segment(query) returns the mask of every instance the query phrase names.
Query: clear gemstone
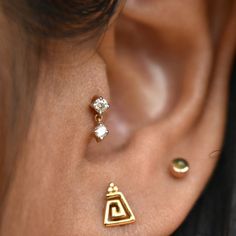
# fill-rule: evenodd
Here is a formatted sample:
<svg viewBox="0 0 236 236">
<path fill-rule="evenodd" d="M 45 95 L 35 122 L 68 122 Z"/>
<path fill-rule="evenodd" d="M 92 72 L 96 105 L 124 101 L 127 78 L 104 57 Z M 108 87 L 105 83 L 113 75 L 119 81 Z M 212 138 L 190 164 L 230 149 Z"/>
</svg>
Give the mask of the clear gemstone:
<svg viewBox="0 0 236 236">
<path fill-rule="evenodd" d="M 109 104 L 108 104 L 107 100 L 102 97 L 98 97 L 100 98 L 95 99 L 92 104 L 93 109 L 97 112 L 97 113 L 102 114 L 109 108 Z"/>
<path fill-rule="evenodd" d="M 94 133 L 96 137 L 98 140 L 102 140 L 107 136 L 109 131 L 108 130 L 104 124 L 99 124 L 99 125 L 95 127 Z"/>
</svg>

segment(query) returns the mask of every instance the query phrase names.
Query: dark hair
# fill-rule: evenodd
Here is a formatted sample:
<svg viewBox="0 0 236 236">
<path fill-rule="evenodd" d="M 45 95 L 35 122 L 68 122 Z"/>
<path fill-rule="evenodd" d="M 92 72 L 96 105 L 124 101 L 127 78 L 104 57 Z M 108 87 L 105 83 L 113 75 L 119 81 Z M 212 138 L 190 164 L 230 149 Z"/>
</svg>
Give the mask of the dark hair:
<svg viewBox="0 0 236 236">
<path fill-rule="evenodd" d="M 120 0 L 54 0 L 3 0 L 3 6 L 5 11 L 19 22 L 20 21 L 27 32 L 28 32 L 41 37 L 56 38 L 61 38 L 77 36 L 81 37 L 98 36 L 100 31 L 102 31 L 109 21 L 118 5 L 119 1 Z"/>
<path fill-rule="evenodd" d="M 223 151 L 216 170 L 207 187 L 191 212 L 180 228 L 176 231 L 175 236 L 236 236 L 236 148 L 235 144 L 236 136 L 236 108 L 235 104 L 236 98 L 236 62 L 235 64 L 230 86 L 230 91 L 228 119 Z"/>
</svg>

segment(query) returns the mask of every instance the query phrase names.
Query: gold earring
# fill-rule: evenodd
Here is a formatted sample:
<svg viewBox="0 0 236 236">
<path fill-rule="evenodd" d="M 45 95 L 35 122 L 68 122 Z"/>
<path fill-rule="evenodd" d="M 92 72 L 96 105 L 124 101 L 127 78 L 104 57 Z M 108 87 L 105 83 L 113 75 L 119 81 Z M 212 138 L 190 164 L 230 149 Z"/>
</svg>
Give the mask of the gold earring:
<svg viewBox="0 0 236 236">
<path fill-rule="evenodd" d="M 171 163 L 170 167 L 170 171 L 173 176 L 177 178 L 182 178 L 186 176 L 190 169 L 189 163 L 185 159 L 181 158 L 178 158 L 174 159 Z"/>
<path fill-rule="evenodd" d="M 107 199 L 105 212 L 104 221 L 104 225 L 108 227 L 124 225 L 132 223 L 136 222 L 135 221 L 135 217 L 123 194 L 124 193 L 122 193 L 118 191 L 118 187 L 113 183 L 111 183 L 107 190 L 108 192 L 106 195 L 106 199 Z"/>
<path fill-rule="evenodd" d="M 91 106 L 95 113 L 95 118 L 96 126 L 94 130 L 94 135 L 96 139 L 98 142 L 103 140 L 108 134 L 109 132 L 106 126 L 104 125 L 103 120 L 103 113 L 107 111 L 108 110 L 110 106 L 106 99 L 100 96 L 101 97 L 95 97 L 92 101 Z"/>
</svg>

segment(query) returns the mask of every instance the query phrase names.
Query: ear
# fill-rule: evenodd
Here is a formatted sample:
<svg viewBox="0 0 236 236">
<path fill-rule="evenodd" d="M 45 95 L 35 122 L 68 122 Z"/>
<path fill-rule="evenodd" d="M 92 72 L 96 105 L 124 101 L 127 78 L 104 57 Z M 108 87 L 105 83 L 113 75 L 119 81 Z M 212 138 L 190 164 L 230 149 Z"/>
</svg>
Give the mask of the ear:
<svg viewBox="0 0 236 236">
<path fill-rule="evenodd" d="M 235 2 L 219 0 L 212 3 L 196 0 L 172 0 L 156 1 L 128 0 L 119 20 L 112 24 L 105 34 L 99 50 L 100 55 L 97 54 L 85 63 L 80 50 L 71 50 L 71 42 L 51 42 L 53 50 L 49 52 L 40 67 L 40 77 L 35 100 L 34 111 L 25 146 L 19 159 L 4 202 L 4 209 L 1 232 L 5 235 L 58 235 L 59 230 L 61 235 L 170 235 L 182 222 L 201 193 L 214 169 L 218 157 L 210 154 L 221 147 L 224 130 L 228 80 L 235 42 Z M 135 224 L 110 229 L 103 227 L 103 213 L 107 183 L 114 181 L 126 197 L 137 220 Z M 93 117 L 88 108 L 91 98 L 95 95 L 101 95 L 111 101 L 111 108 L 105 124 L 109 127 L 110 135 L 101 143 L 90 142 L 89 138 L 93 127 Z M 180 156 L 187 159 L 191 167 L 190 173 L 185 179 L 179 180 L 173 179 L 168 170 L 171 160 Z M 12 44 L 2 55 L 11 55 L 15 48 Z M 25 61 L 18 60 L 17 68 L 21 73 Z M 21 109 L 23 115 L 19 117 L 25 120 L 25 110 Z M 3 37 L 6 29 L 1 27 Z M 3 59 L 4 67 L 8 63 Z M 107 74 L 104 65 L 105 61 Z"/>
<path fill-rule="evenodd" d="M 222 2 L 207 5 L 204 1 L 150 1 L 147 5 L 146 1 L 133 1 L 129 0 L 126 5 L 120 18 L 107 32 L 101 45 L 100 54 L 106 63 L 112 104 L 112 108 L 108 123 L 110 127 L 110 137 L 98 147 L 91 144 L 88 151 L 88 159 L 94 162 L 99 162 L 99 171 L 104 179 L 116 181 L 128 195 L 132 207 L 137 218 L 137 223 L 125 230 L 129 233 L 136 232 L 140 235 L 170 235 L 182 222 L 201 193 L 213 171 L 218 159 L 218 155 L 222 145 L 224 130 L 230 67 L 233 56 L 235 37 L 235 4 L 231 6 Z M 168 171 L 168 167 L 171 160 L 180 156 L 187 159 L 191 167 L 190 173 L 185 179 L 179 180 L 172 178 Z M 218 7 L 220 3 L 224 4 L 224 11 L 217 11 Z"/>
</svg>

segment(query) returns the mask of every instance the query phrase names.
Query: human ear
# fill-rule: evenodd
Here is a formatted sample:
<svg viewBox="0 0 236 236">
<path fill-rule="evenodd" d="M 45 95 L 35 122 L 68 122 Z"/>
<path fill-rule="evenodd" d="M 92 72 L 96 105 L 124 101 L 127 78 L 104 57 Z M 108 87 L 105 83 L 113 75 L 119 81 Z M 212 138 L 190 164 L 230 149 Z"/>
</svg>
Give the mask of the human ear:
<svg viewBox="0 0 236 236">
<path fill-rule="evenodd" d="M 4 201 L 4 210 L 1 214 L 0 232 L 4 235 L 105 235 L 169 235 L 181 224 L 205 186 L 215 167 L 218 157 L 215 150 L 220 150 L 223 138 L 227 100 L 228 77 L 235 44 L 235 3 L 220 1 L 215 5 L 204 1 L 154 1 L 128 0 L 118 20 L 112 23 L 100 42 L 100 47 L 96 52 L 89 47 L 77 47 L 68 40 L 54 41 L 46 45 L 50 49 L 40 62 L 39 83 L 36 90 L 30 123 L 22 148 L 16 163 Z M 103 224 L 107 185 L 113 181 L 124 194 L 136 218 L 136 223 L 122 227 L 106 228 Z M 91 137 L 94 115 L 89 108 L 91 100 L 94 95 L 101 95 L 110 102 L 111 108 L 107 113 L 104 121 L 111 132 L 102 143 L 97 144 Z M 186 158 L 190 165 L 190 170 L 186 178 L 176 179 L 169 173 L 169 164 L 176 157 Z M 4 54 L 12 56 L 16 45 L 11 43 Z M 22 73 L 26 66 L 24 60 L 17 60 L 17 67 Z M 25 110 L 21 109 L 20 121 L 25 121 Z M 12 68 L 3 59 L 2 68 Z M 1 27 L 2 36 L 5 37 L 5 29 Z M 19 41 L 13 31 L 11 37 Z M 215 8 L 219 3 L 224 6 Z"/>
<path fill-rule="evenodd" d="M 99 160 L 107 159 L 109 163 L 103 171 L 110 180 L 117 181 L 128 194 L 137 217 L 136 227 L 131 225 L 128 230 L 150 235 L 169 235 L 179 226 L 186 216 L 203 190 L 211 175 L 217 162 L 222 144 L 225 124 L 228 93 L 229 74 L 235 43 L 234 15 L 235 5 L 229 2 L 224 8 L 224 13 L 216 10 L 220 3 L 208 5 L 204 2 L 194 1 L 179 2 L 175 1 L 153 1 L 148 4 L 144 1 L 128 1 L 120 18 L 108 31 L 101 46 L 100 54 L 106 63 L 112 104 L 112 108 L 109 123 L 111 129 L 110 138 L 98 147 L 91 145 L 88 151 L 89 159 L 102 164 Z M 190 172 L 186 178 L 177 181 L 168 171 L 169 163 L 175 158 L 180 156 L 187 159 L 190 164 Z"/>
</svg>

